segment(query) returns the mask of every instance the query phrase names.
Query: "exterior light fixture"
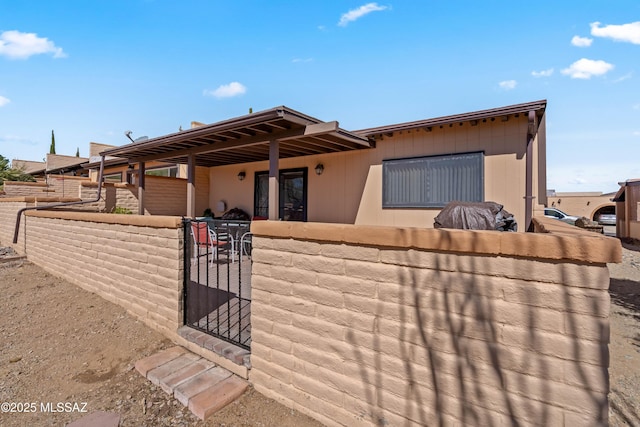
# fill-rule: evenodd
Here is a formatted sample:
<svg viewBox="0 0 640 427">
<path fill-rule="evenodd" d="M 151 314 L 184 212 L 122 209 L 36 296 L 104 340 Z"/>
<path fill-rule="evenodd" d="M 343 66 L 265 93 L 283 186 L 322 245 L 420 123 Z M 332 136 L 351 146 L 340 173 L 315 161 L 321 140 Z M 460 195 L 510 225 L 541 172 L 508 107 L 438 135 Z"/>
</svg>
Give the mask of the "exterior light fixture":
<svg viewBox="0 0 640 427">
<path fill-rule="evenodd" d="M 324 165 L 322 163 L 318 163 L 315 168 L 315 172 L 317 175 L 321 175 L 323 173 L 324 169 Z"/>
<path fill-rule="evenodd" d="M 243 181 L 245 179 L 246 175 L 247 174 L 243 171 L 242 171 L 238 173 L 237 177 L 239 181 Z"/>
</svg>

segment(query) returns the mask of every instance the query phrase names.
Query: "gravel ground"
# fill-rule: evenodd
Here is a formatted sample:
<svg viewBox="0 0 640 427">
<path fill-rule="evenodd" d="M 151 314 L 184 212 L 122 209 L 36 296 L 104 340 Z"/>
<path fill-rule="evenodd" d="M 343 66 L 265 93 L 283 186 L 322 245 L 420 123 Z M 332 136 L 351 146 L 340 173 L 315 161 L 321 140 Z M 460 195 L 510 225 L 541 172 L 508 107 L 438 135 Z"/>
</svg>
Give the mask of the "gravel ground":
<svg viewBox="0 0 640 427">
<path fill-rule="evenodd" d="M 614 427 L 623 426 L 640 426 L 640 271 L 640 242 L 623 243 L 623 262 L 619 264 L 609 264 L 611 305 L 610 321 L 611 325 L 610 352 L 610 425 Z"/>
<path fill-rule="evenodd" d="M 121 414 L 121 426 L 253 426 L 320 427 L 320 423 L 261 395 L 251 388 L 243 396 L 203 422 L 182 405 L 145 379 L 133 367 L 135 361 L 175 345 L 128 314 L 124 309 L 49 274 L 33 264 L 21 261 L 0 265 L 0 403 L 13 401 L 13 412 L 0 412 L 0 426 L 62 426 L 95 411 L 107 411 Z M 62 411 L 58 412 L 58 404 L 62 404 Z"/>
<path fill-rule="evenodd" d="M 122 426 L 273 426 L 292 427 L 321 426 L 318 422 L 259 394 L 252 389 L 205 422 L 201 422 L 180 404 L 146 380 L 132 368 L 135 361 L 173 345 L 162 336 L 131 317 L 121 308 L 47 273 L 27 261 L 0 264 L 0 386 L 0 402 L 15 402 L 15 410 L 37 409 L 29 413 L 0 413 L 0 426 L 61 426 L 94 411 L 102 410 L 121 414 Z M 640 426 L 640 244 L 623 244 L 623 263 L 610 265 L 611 286 L 610 401 L 610 426 Z M 62 412 L 50 411 L 59 403 L 67 404 Z M 13 255 L 0 249 L 0 258 Z"/>
</svg>

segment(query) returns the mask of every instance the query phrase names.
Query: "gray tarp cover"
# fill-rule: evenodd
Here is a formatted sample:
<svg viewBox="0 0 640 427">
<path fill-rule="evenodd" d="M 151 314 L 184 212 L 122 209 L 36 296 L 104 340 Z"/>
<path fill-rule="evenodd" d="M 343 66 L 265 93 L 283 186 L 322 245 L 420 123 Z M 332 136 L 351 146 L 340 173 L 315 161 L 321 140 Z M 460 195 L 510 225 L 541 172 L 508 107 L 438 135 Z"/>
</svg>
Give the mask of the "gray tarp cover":
<svg viewBox="0 0 640 427">
<path fill-rule="evenodd" d="M 517 224 L 513 216 L 502 208 L 503 206 L 495 202 L 482 202 L 478 203 L 464 202 L 449 202 L 435 218 L 434 223 L 434 228 L 447 228 L 477 230 L 517 231 Z"/>
</svg>

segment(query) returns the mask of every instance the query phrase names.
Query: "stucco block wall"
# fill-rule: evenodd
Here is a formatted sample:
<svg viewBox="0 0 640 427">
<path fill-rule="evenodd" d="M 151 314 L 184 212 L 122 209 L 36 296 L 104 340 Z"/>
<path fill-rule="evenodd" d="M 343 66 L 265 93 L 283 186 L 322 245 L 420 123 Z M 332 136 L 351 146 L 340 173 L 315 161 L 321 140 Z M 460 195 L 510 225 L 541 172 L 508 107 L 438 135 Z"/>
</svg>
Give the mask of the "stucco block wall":
<svg viewBox="0 0 640 427">
<path fill-rule="evenodd" d="M 93 213 L 37 211 L 26 212 L 24 223 L 26 254 L 29 260 L 48 271 L 125 308 L 149 325 L 168 334 L 173 334 L 182 323 L 182 230 L 179 217 L 147 217 Z"/>
<path fill-rule="evenodd" d="M 34 206 L 35 200 L 34 198 L 0 198 L 0 246 L 11 246 L 17 252 L 24 255 L 24 233 L 19 233 L 18 243 L 14 245 L 13 242 L 17 214 L 20 209 L 27 207 Z"/>
<path fill-rule="evenodd" d="M 259 392 L 304 412 L 330 426 L 413 425 L 592 425 L 606 422 L 608 415 L 609 274 L 605 262 L 620 262 L 620 242 L 536 218 L 537 234 L 349 226 L 345 225 L 262 222 L 253 223 L 252 330 L 251 381 Z"/>
<path fill-rule="evenodd" d="M 80 184 L 83 182 L 88 182 L 91 180 L 87 177 L 61 176 L 51 174 L 47 176 L 47 183 L 49 186 L 49 191 L 55 192 L 55 196 L 62 197 L 80 197 Z"/>
<path fill-rule="evenodd" d="M 145 213 L 153 215 L 166 215 L 185 216 L 187 212 L 187 179 L 179 178 L 162 177 L 147 175 L 145 187 Z M 195 182 L 196 216 L 201 216 L 208 205 L 209 177 L 208 168 L 198 167 L 196 169 Z"/>
<path fill-rule="evenodd" d="M 186 216 L 187 192 L 187 179 L 145 175 L 145 215 Z M 138 213 L 138 189 L 137 185 L 122 183 L 104 183 L 100 202 L 94 205 L 95 210 L 102 212 L 111 212 L 116 207 L 126 208 L 134 213 Z M 196 167 L 196 213 L 199 217 L 209 205 L 209 175 L 208 168 Z M 80 197 L 87 199 L 95 198 L 97 190 L 97 182 L 83 183 Z"/>
<path fill-rule="evenodd" d="M 4 186 L 7 197 L 36 196 L 71 197 L 80 197 L 80 184 L 83 182 L 88 182 L 90 178 L 81 177 L 67 176 L 49 175 L 46 182 L 5 182 Z"/>
<path fill-rule="evenodd" d="M 46 196 L 48 191 L 48 185 L 44 182 L 19 182 L 5 181 L 3 186 L 6 197 L 37 196 Z"/>
</svg>

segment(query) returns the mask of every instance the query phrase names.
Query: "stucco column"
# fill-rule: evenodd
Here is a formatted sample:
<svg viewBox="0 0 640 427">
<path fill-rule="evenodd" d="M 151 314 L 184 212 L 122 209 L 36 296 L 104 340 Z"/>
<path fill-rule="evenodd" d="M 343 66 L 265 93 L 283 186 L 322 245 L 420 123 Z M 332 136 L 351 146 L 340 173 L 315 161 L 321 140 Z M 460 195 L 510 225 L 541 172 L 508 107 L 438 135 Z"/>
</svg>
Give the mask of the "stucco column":
<svg viewBox="0 0 640 427">
<path fill-rule="evenodd" d="M 279 140 L 272 140 L 269 144 L 269 220 L 279 220 Z"/>
<path fill-rule="evenodd" d="M 145 163 L 141 161 L 138 165 L 139 176 L 138 177 L 138 215 L 145 215 L 144 197 L 145 187 Z"/>
<path fill-rule="evenodd" d="M 189 218 L 195 218 L 196 203 L 195 194 L 195 154 L 188 154 L 187 171 L 187 201 L 186 216 Z"/>
</svg>

